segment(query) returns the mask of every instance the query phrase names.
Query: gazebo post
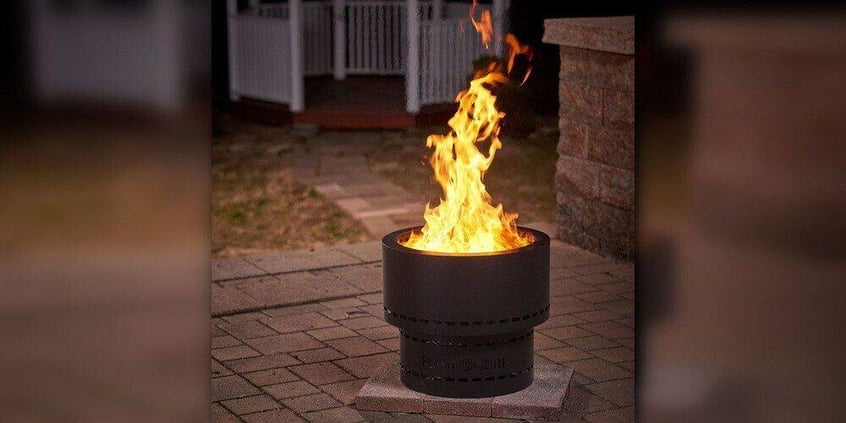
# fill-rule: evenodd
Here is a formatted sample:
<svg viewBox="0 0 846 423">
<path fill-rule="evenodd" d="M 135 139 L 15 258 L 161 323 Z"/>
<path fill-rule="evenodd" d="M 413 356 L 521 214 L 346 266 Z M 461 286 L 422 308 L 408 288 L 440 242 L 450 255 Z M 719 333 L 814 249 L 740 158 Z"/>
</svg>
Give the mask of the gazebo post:
<svg viewBox="0 0 846 423">
<path fill-rule="evenodd" d="M 345 0 L 333 0 L 333 14 L 334 34 L 333 49 L 334 55 L 333 68 L 334 80 L 342 80 L 346 78 L 346 40 L 345 27 L 346 23 L 345 4 Z"/>
<path fill-rule="evenodd" d="M 238 19 L 237 0 L 226 0 L 227 12 L 227 19 L 228 51 L 229 67 L 228 71 L 229 77 L 229 100 L 236 101 L 240 100 L 239 72 L 238 49 Z"/>
<path fill-rule="evenodd" d="M 293 112 L 300 112 L 304 110 L 304 83 L 303 72 L 304 68 L 303 53 L 303 44 L 302 5 L 302 0 L 289 0 L 290 38 L 291 46 L 290 50 L 291 56 L 291 93 L 290 110 Z"/>
<path fill-rule="evenodd" d="M 492 0 L 492 11 L 495 37 L 494 48 L 494 52 L 497 56 L 501 56 L 503 52 L 504 28 L 504 16 L 505 0 Z M 498 41 L 496 37 L 500 37 Z"/>
<path fill-rule="evenodd" d="M 419 80 L 420 52 L 420 12 L 418 0 L 406 0 L 407 9 L 408 47 L 406 82 L 407 112 L 411 113 L 415 113 L 419 112 L 420 106 Z"/>
</svg>

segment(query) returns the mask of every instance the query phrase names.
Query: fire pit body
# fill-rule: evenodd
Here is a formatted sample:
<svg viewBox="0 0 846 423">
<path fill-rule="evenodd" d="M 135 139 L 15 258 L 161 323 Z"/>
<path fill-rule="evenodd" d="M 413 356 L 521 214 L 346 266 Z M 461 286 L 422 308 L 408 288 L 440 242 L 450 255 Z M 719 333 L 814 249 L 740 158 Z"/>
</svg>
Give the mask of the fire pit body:
<svg viewBox="0 0 846 423">
<path fill-rule="evenodd" d="M 401 381 L 410 389 L 430 395 L 458 398 L 473 398 L 503 395 L 526 388 L 533 383 L 533 328 L 549 318 L 549 237 L 541 231 L 520 227 L 519 231 L 532 233 L 535 242 L 517 249 L 488 253 L 457 254 L 429 252 L 410 248 L 400 245 L 416 228 L 405 229 L 388 234 L 382 240 L 384 283 L 384 312 L 386 321 L 400 329 L 400 353 Z"/>
</svg>

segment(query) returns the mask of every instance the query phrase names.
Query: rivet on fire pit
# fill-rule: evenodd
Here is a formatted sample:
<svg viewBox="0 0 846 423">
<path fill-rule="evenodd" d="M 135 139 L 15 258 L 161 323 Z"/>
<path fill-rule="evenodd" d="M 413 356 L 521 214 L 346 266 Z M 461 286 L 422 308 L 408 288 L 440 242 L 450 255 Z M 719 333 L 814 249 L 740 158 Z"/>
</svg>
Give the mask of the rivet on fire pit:
<svg viewBox="0 0 846 423">
<path fill-rule="evenodd" d="M 400 357 L 401 381 L 410 389 L 431 395 L 460 398 L 490 397 L 512 393 L 527 387 L 533 383 L 533 328 L 549 318 L 549 237 L 540 231 L 519 227 L 519 231 L 533 235 L 533 242 L 523 247 L 498 252 L 461 254 L 432 252 L 409 248 L 401 245 L 416 228 L 405 229 L 388 234 L 382 240 L 384 283 L 384 313 L 386 321 L 400 329 Z"/>
</svg>

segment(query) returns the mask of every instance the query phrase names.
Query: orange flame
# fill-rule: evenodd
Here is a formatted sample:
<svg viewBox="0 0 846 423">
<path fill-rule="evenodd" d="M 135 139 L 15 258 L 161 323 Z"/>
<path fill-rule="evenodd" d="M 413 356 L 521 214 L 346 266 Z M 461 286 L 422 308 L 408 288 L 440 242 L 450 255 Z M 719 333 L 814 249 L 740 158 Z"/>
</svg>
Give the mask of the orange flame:
<svg viewBox="0 0 846 423">
<path fill-rule="evenodd" d="M 494 32 L 490 10 L 483 10 L 479 20 L 476 20 L 475 11 L 478 5 L 477 0 L 473 0 L 472 4 L 469 10 L 469 14 L 470 20 L 477 32 L 481 35 L 483 43 L 486 49 L 489 48 Z"/>
<path fill-rule="evenodd" d="M 528 45 L 520 45 L 519 42 L 514 35 L 510 33 L 506 35 L 506 42 L 509 47 L 509 52 L 507 66 L 507 71 L 509 75 L 513 69 L 514 60 L 517 55 L 525 55 L 530 61 L 533 53 Z M 520 85 L 524 84 L 528 78 L 531 72 L 531 68 L 529 68 L 523 78 Z"/>
<path fill-rule="evenodd" d="M 453 131 L 445 135 L 430 135 L 426 142 L 427 147 L 435 149 L 430 160 L 436 179 L 443 191 L 443 197 L 438 206 L 432 208 L 427 204 L 424 214 L 425 225 L 419 233 L 412 233 L 404 245 L 411 248 L 430 251 L 452 253 L 475 253 L 499 251 L 517 248 L 530 244 L 533 240 L 532 234 L 519 232 L 516 225 L 517 213 L 505 213 L 501 204 L 494 206 L 483 182 L 484 175 L 494 160 L 495 153 L 503 146 L 499 138 L 500 120 L 505 116 L 495 108 L 496 98 L 488 88 L 510 81 L 507 76 L 513 65 L 515 56 L 519 54 L 530 56 L 531 52 L 527 46 L 521 46 L 513 35 L 508 34 L 505 39 L 509 46 L 507 66 L 496 63 L 475 73 L 468 89 L 459 93 L 456 100 L 459 104 L 458 111 L 448 122 Z M 475 0 L 470 12 L 471 20 L 487 47 L 493 33 L 489 11 L 483 11 L 481 21 L 474 20 Z M 486 156 L 476 145 L 486 141 L 490 142 Z"/>
</svg>

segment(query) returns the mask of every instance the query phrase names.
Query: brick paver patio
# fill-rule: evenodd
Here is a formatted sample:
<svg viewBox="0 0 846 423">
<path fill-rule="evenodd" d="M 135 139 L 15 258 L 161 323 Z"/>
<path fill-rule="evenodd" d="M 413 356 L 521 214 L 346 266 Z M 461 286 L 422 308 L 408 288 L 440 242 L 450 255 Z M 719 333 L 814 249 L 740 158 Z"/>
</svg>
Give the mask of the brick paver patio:
<svg viewBox="0 0 846 423">
<path fill-rule="evenodd" d="M 398 331 L 382 320 L 380 242 L 251 257 L 214 260 L 212 266 L 211 393 L 213 421 L 280 422 L 306 421 L 327 422 L 390 421 L 449 422 L 506 421 L 430 414 L 394 414 L 356 410 L 353 397 L 382 362 L 395 354 L 399 347 Z M 561 421 L 634 421 L 634 269 L 631 263 L 616 263 L 555 240 L 551 249 L 551 318 L 537 329 L 535 341 L 536 363 L 554 362 L 576 369 Z"/>
</svg>

